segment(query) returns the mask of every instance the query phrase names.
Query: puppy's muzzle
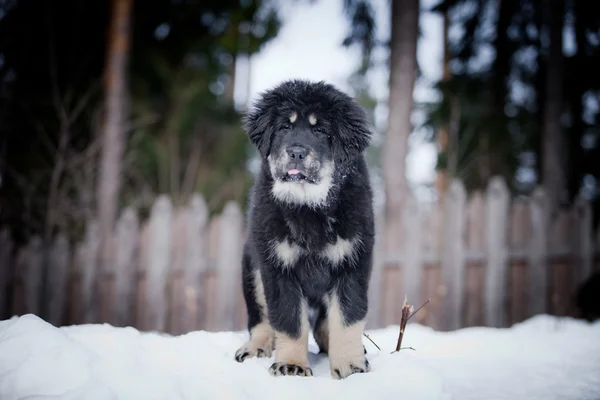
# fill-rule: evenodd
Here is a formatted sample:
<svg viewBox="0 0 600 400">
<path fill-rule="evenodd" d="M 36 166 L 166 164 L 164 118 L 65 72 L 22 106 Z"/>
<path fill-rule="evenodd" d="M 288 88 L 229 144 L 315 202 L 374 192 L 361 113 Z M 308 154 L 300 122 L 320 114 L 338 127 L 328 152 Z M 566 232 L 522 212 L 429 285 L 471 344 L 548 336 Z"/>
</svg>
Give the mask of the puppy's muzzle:
<svg viewBox="0 0 600 400">
<path fill-rule="evenodd" d="M 285 180 L 295 182 L 305 181 L 307 179 L 308 171 L 308 165 L 306 165 L 308 160 L 310 151 L 307 147 L 300 145 L 292 145 L 286 148 L 286 153 L 288 157 L 287 169 L 287 173 L 285 176 Z"/>
</svg>

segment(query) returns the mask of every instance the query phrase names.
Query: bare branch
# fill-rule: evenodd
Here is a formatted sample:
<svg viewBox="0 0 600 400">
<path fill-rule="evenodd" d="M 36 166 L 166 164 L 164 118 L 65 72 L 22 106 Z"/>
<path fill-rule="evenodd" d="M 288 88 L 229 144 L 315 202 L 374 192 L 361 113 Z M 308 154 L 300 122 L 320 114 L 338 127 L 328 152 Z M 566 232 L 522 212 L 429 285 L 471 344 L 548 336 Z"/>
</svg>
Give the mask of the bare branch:
<svg viewBox="0 0 600 400">
<path fill-rule="evenodd" d="M 426 305 L 430 302 L 430 297 L 424 304 L 420 306 L 417 310 L 410 314 L 410 317 L 409 315 L 408 320 L 410 320 L 410 318 L 414 315 Z"/>
<path fill-rule="evenodd" d="M 101 86 L 100 85 L 100 80 L 96 80 L 81 97 L 77 103 L 73 108 L 69 114 L 68 119 L 69 124 L 73 123 L 87 106 L 88 105 L 93 94 L 97 92 Z"/>
<path fill-rule="evenodd" d="M 414 348 L 408 347 L 402 348 L 401 345 L 406 325 L 409 319 L 414 315 L 428 303 L 429 303 L 430 299 L 429 299 L 421 306 L 417 310 L 413 312 L 413 305 L 408 304 L 406 296 L 401 312 L 400 330 L 397 343 L 396 350 L 392 352 L 392 354 L 399 351 L 403 349 L 410 349 L 415 350 Z"/>
<path fill-rule="evenodd" d="M 367 339 L 373 343 L 378 350 L 381 351 L 381 348 L 372 340 L 368 334 L 364 333 L 363 334 Z"/>
</svg>

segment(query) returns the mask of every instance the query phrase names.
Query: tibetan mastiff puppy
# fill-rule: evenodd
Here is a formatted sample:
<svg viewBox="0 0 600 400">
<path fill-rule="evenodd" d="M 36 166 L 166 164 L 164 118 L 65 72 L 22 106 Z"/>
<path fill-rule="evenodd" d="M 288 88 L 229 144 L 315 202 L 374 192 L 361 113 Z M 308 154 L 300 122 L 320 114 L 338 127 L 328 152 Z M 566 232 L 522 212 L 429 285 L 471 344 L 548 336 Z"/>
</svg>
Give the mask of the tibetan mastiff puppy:
<svg viewBox="0 0 600 400">
<path fill-rule="evenodd" d="M 275 350 L 275 359 L 268 371 L 273 375 L 312 376 L 308 360 L 308 339 L 311 330 L 321 351 L 328 354 L 332 376 L 338 379 L 371 370 L 361 341 L 368 307 L 367 292 L 371 273 L 374 238 L 374 218 L 372 204 L 372 194 L 364 152 L 371 142 L 371 132 L 366 113 L 352 98 L 327 83 L 291 80 L 263 93 L 252 109 L 244 118 L 244 125 L 250 140 L 261 155 L 261 168 L 251 191 L 248 210 L 248 238 L 244 246 L 242 265 L 243 292 L 247 308 L 249 339 L 236 353 L 235 358 L 239 363 L 250 357 L 270 357 Z"/>
</svg>

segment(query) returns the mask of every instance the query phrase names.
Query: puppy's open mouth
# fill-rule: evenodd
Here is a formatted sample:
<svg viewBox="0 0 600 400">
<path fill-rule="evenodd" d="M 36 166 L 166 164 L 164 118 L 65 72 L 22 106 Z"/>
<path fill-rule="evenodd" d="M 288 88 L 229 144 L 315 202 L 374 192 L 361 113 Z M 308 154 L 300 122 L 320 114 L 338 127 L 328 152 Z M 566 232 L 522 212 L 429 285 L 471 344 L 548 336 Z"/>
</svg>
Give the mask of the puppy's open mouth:
<svg viewBox="0 0 600 400">
<path fill-rule="evenodd" d="M 305 183 L 303 182 L 311 183 L 312 181 L 306 174 L 301 171 L 297 169 L 290 169 L 285 175 L 283 180 L 287 182 L 292 182 Z"/>
</svg>

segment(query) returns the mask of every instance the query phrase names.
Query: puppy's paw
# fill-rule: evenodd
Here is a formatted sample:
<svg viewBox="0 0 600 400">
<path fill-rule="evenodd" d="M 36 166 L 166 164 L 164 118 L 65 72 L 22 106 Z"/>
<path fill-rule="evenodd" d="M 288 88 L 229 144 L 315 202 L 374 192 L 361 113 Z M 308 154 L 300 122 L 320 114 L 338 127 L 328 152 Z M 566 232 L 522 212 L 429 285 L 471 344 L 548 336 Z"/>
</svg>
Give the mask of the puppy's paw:
<svg viewBox="0 0 600 400">
<path fill-rule="evenodd" d="M 273 349 L 271 342 L 262 343 L 258 344 L 250 341 L 243 346 L 238 349 L 235 354 L 235 359 L 239 362 L 243 362 L 247 358 L 258 357 L 256 358 L 271 357 Z"/>
<path fill-rule="evenodd" d="M 282 375 L 291 376 L 313 376 L 312 370 L 308 367 L 304 367 L 296 364 L 289 364 L 281 362 L 274 362 L 269 369 L 269 373 L 274 376 L 284 376 Z"/>
<path fill-rule="evenodd" d="M 363 356 L 354 360 L 350 359 L 339 360 L 337 363 L 335 359 L 330 361 L 331 365 L 330 368 L 332 377 L 336 379 L 342 379 L 346 378 L 351 375 L 357 373 L 365 373 L 370 372 L 371 368 L 367 358 Z"/>
</svg>

